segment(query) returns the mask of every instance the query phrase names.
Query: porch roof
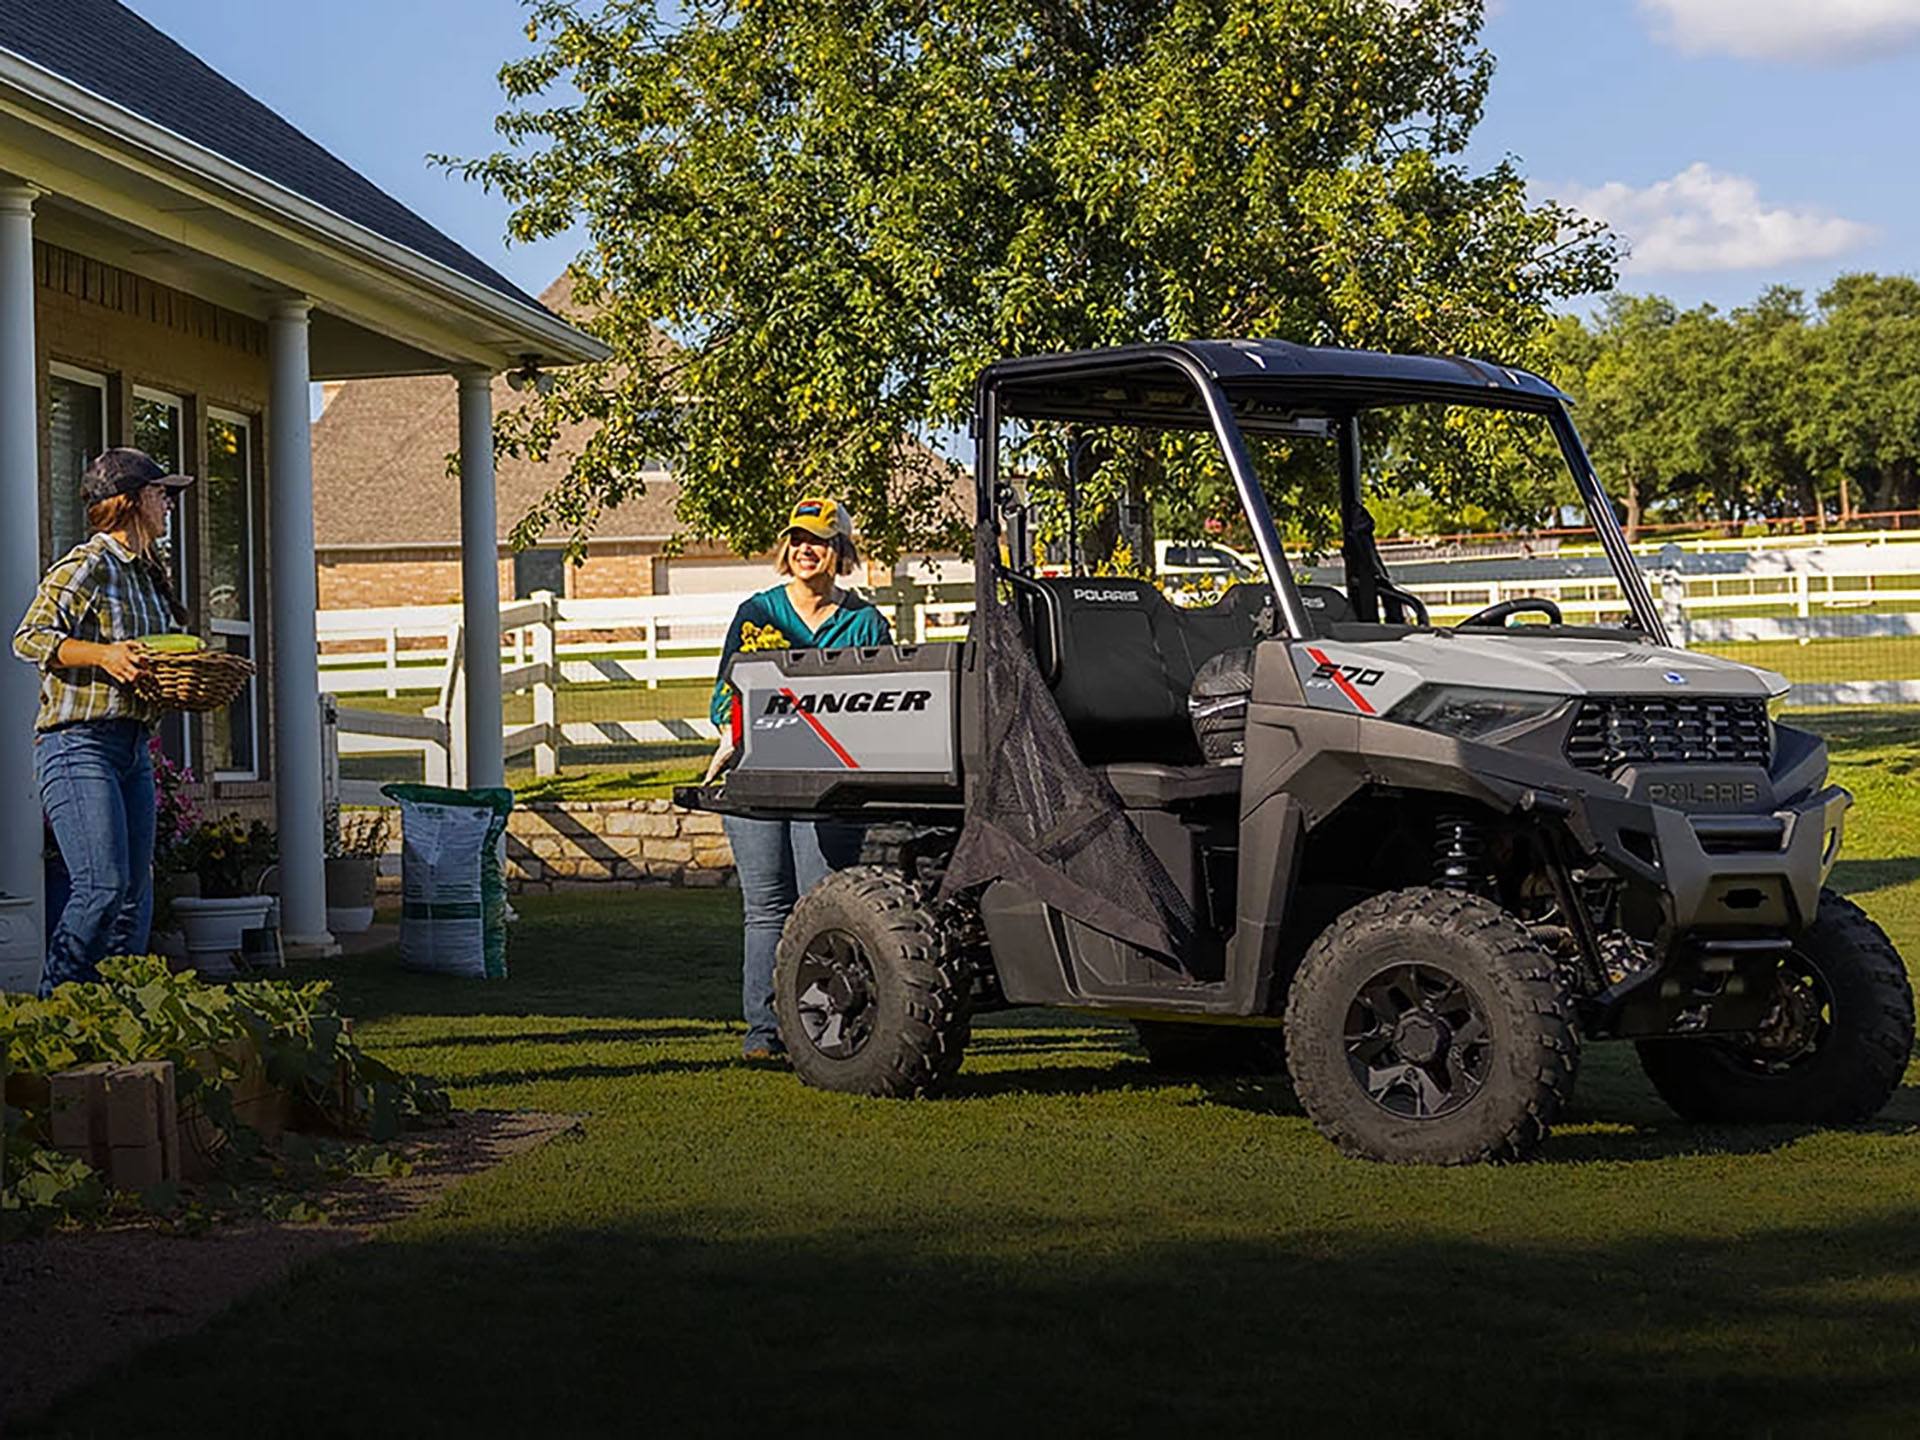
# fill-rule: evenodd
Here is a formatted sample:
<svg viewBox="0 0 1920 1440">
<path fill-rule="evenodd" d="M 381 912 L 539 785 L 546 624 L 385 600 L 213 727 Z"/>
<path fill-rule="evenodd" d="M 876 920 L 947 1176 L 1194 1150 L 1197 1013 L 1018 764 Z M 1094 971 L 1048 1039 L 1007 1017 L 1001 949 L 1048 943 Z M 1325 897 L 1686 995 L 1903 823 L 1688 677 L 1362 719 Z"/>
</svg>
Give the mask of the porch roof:
<svg viewBox="0 0 1920 1440">
<path fill-rule="evenodd" d="M 0 5 L 0 168 L 48 190 L 40 232 L 244 313 L 264 315 L 282 294 L 305 294 L 316 303 L 313 345 L 314 378 L 438 372 L 466 364 L 504 370 L 525 363 L 567 364 L 605 358 L 605 347 L 544 306 L 116 0 L 64 0 L 60 5 Z"/>
</svg>

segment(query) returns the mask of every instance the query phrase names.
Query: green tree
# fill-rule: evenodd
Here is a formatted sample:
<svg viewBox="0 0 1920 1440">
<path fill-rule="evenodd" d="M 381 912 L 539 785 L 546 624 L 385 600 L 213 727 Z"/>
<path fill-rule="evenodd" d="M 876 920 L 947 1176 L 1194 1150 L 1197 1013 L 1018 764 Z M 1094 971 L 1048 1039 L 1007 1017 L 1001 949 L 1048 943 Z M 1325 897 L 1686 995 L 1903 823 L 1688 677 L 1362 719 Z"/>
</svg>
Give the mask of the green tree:
<svg viewBox="0 0 1920 1440">
<path fill-rule="evenodd" d="M 1803 419 L 1796 433 L 1813 468 L 1834 470 L 1850 481 L 1860 507 L 1870 511 L 1920 508 L 1920 283 L 1909 277 L 1854 274 L 1839 277 L 1819 298 L 1820 317 L 1812 329 L 1803 364 Z"/>
<path fill-rule="evenodd" d="M 1475 171 L 1461 157 L 1485 101 L 1493 60 L 1480 45 L 1481 0 L 698 0 L 666 7 L 647 0 L 531 0 L 527 32 L 538 51 L 503 68 L 505 150 L 459 167 L 511 201 L 513 238 L 551 237 L 583 222 L 591 242 L 573 268 L 576 298 L 615 353 L 609 364 L 562 373 L 550 396 L 501 421 L 502 448 L 544 459 L 570 424 L 591 427 L 563 482 L 520 527 L 526 537 L 557 521 L 585 533 L 600 509 L 638 491 L 643 460 L 663 457 L 682 483 L 682 523 L 748 551 L 770 543 L 796 490 L 822 489 L 848 498 L 878 554 L 952 540 L 951 476 L 933 452 L 914 444 L 964 423 L 978 370 L 996 357 L 1181 336 L 1236 335 L 1467 354 L 1538 365 L 1550 303 L 1610 285 L 1615 249 L 1600 227 L 1550 204 L 1530 204 L 1513 163 Z M 1097 492 L 1156 490 L 1183 525 L 1221 509 L 1219 480 L 1198 446 L 1105 456 Z M 1503 476 L 1467 465 L 1441 489 L 1501 506 Z"/>
<path fill-rule="evenodd" d="M 1693 516 L 1711 503 L 1726 474 L 1730 448 L 1723 397 L 1731 335 L 1726 321 L 1709 306 L 1683 312 L 1662 296 L 1607 296 L 1590 327 L 1575 319 L 1563 320 L 1551 337 L 1554 375 L 1576 402 L 1576 420 L 1630 539 L 1655 511 Z"/>
</svg>

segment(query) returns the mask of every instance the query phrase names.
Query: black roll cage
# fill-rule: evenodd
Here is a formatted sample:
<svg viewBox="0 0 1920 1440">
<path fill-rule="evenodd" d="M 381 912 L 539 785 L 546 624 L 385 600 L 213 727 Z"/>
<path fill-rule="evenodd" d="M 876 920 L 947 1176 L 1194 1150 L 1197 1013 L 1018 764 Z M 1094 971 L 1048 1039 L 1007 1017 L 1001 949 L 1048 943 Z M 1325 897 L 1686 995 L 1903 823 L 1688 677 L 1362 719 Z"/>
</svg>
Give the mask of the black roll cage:
<svg viewBox="0 0 1920 1440">
<path fill-rule="evenodd" d="M 990 605 L 998 578 L 1019 581 L 1030 550 L 1012 488 L 999 479 L 999 447 L 1002 417 L 1211 432 L 1219 444 L 1274 593 L 1280 633 L 1304 641 L 1314 633 L 1243 435 L 1250 433 L 1298 433 L 1302 409 L 1332 420 L 1339 449 L 1342 552 L 1356 614 L 1374 619 L 1383 593 L 1396 605 L 1361 494 L 1360 413 L 1423 401 L 1529 412 L 1545 415 L 1640 631 L 1661 644 L 1669 643 L 1662 620 L 1570 415 L 1566 395 L 1530 373 L 1462 358 L 1390 355 L 1262 341 L 1199 341 L 1123 347 L 1001 361 L 981 372 L 973 426 L 978 523 L 997 540 L 1003 510 L 1012 514 L 1019 533 L 1007 535 L 1012 568 L 987 565 L 976 569 L 976 603 Z M 1078 489 L 1078 462 L 1069 460 L 1070 494 Z"/>
</svg>

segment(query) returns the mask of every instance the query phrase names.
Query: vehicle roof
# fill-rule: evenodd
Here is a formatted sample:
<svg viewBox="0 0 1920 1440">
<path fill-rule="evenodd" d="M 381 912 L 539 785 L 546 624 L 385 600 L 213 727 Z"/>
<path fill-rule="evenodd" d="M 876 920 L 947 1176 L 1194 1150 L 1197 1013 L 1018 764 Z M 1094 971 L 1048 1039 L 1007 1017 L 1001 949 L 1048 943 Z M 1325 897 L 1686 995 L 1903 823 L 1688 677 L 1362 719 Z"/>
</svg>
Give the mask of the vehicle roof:
<svg viewBox="0 0 1920 1440">
<path fill-rule="evenodd" d="M 1568 400 L 1562 391 L 1528 371 L 1471 358 L 1413 355 L 1305 345 L 1279 340 L 1225 339 L 1157 343 L 1001 360 L 984 370 L 980 384 L 995 386 L 1001 414 L 1031 419 L 1088 419 L 1182 428 L 1205 425 L 1205 413 L 1191 381 L 1196 371 L 1221 384 L 1244 430 L 1289 430 L 1302 419 L 1363 409 L 1434 401 L 1544 410 Z"/>
</svg>

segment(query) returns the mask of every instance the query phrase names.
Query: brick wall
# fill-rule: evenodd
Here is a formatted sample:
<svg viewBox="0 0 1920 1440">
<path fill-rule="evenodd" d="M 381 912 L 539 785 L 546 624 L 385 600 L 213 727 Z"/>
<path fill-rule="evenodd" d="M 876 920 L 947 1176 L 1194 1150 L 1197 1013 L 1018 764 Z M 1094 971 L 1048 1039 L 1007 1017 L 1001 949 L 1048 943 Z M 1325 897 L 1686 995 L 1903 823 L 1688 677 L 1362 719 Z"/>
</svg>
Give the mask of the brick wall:
<svg viewBox="0 0 1920 1440">
<path fill-rule="evenodd" d="M 683 810 L 664 799 L 603 802 L 529 802 L 516 808 L 510 820 L 507 842 L 508 882 L 519 893 L 541 894 L 583 888 L 636 888 L 642 885 L 720 886 L 732 879 L 733 859 L 718 815 Z"/>
<path fill-rule="evenodd" d="M 708 888 L 735 883 L 733 859 L 720 815 L 684 810 L 665 799 L 597 802 L 523 802 L 511 814 L 506 845 L 509 887 L 519 894 L 541 894 L 670 885 Z M 911 826 L 876 825 L 868 827 L 862 861 L 869 864 L 896 864 Z"/>
</svg>

